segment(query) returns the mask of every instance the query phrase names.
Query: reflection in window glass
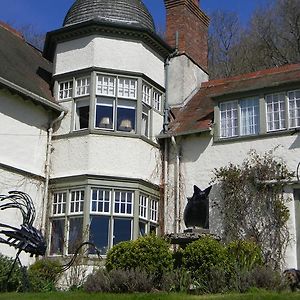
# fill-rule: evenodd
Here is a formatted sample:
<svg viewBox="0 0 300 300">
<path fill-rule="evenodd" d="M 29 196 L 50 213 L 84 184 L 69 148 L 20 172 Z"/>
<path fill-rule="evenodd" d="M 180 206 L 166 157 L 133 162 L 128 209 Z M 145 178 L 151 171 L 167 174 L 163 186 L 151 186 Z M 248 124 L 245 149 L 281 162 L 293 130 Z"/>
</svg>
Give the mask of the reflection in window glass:
<svg viewBox="0 0 300 300">
<path fill-rule="evenodd" d="M 300 90 L 295 90 L 297 91 L 292 91 L 288 93 L 289 105 L 289 124 L 290 128 L 300 127 Z"/>
<path fill-rule="evenodd" d="M 258 98 L 248 98 L 240 101 L 241 117 L 241 127 L 240 125 L 241 130 L 240 134 L 242 135 L 246 135 L 257 134 L 259 130 L 259 102 Z"/>
<path fill-rule="evenodd" d="M 149 137 L 149 120 L 150 108 L 145 105 L 143 105 L 142 117 L 141 130 L 142 135 Z"/>
<path fill-rule="evenodd" d="M 114 212 L 118 214 L 127 214 L 132 215 L 133 213 L 133 192 L 120 191 L 116 191 L 118 192 L 115 192 L 115 208 Z"/>
<path fill-rule="evenodd" d="M 146 234 L 146 224 L 145 222 L 141 222 L 140 220 L 139 225 L 139 236 L 145 236 Z"/>
<path fill-rule="evenodd" d="M 131 230 L 132 224 L 131 219 L 121 219 L 115 218 L 114 221 L 113 240 L 113 244 L 115 245 L 123 241 L 131 240 L 132 235 Z"/>
<path fill-rule="evenodd" d="M 118 101 L 117 114 L 117 131 L 133 132 L 135 131 L 136 121 L 136 101 L 120 100 Z"/>
<path fill-rule="evenodd" d="M 100 254 L 106 254 L 108 248 L 108 244 L 109 240 L 108 237 L 109 233 L 109 229 L 110 217 L 108 216 L 91 216 L 90 231 L 90 236 L 89 238 L 90 242 L 94 243 L 99 250 L 100 250 Z M 94 249 L 91 249 L 89 253 L 94 254 Z"/>
<path fill-rule="evenodd" d="M 276 130 L 285 129 L 285 94 L 281 93 L 282 94 L 274 94 L 268 95 L 266 96 L 267 114 L 267 131 L 272 131 Z"/>
<path fill-rule="evenodd" d="M 89 127 L 89 100 L 85 99 L 87 100 L 80 100 L 75 102 L 75 113 L 76 111 L 74 118 L 75 116 L 75 130 L 85 129 Z"/>
<path fill-rule="evenodd" d="M 96 109 L 96 113 L 95 126 L 96 128 L 109 129 L 113 129 L 114 117 L 113 119 L 114 113 L 114 99 L 108 98 L 97 98 Z"/>
<path fill-rule="evenodd" d="M 137 81 L 136 79 L 124 78 L 119 78 L 118 83 L 118 96 L 124 98 L 136 99 L 137 95 Z"/>
<path fill-rule="evenodd" d="M 67 99 L 72 97 L 73 87 L 73 81 L 66 81 L 68 82 L 63 82 L 59 83 L 59 99 Z"/>
<path fill-rule="evenodd" d="M 115 92 L 116 78 L 111 76 L 99 75 L 97 75 L 97 94 L 107 96 L 115 96 Z"/>
<path fill-rule="evenodd" d="M 80 96 L 89 95 L 90 91 L 90 78 L 88 77 L 84 78 L 81 78 L 76 80 L 76 96 Z"/>
<path fill-rule="evenodd" d="M 66 192 L 57 192 L 59 193 L 54 193 L 53 198 L 52 214 L 55 215 L 60 215 L 65 213 L 66 211 L 66 200 L 67 196 Z"/>
<path fill-rule="evenodd" d="M 229 102 L 221 103 L 220 106 L 220 115 L 221 119 L 220 121 L 221 137 L 233 137 L 238 135 L 238 108 L 237 101 L 231 101 Z"/>
<path fill-rule="evenodd" d="M 92 212 L 103 213 L 109 213 L 110 211 L 110 190 L 98 189 L 92 189 L 92 197 L 91 210 Z"/>
<path fill-rule="evenodd" d="M 65 240 L 64 230 L 65 226 L 65 222 L 64 219 L 54 219 L 56 220 L 52 220 L 52 226 L 50 248 L 50 255 L 62 255 L 63 253 L 64 244 Z"/>
<path fill-rule="evenodd" d="M 74 213 L 83 212 L 84 200 L 84 190 L 77 190 L 71 192 L 70 207 L 70 213 Z"/>
<path fill-rule="evenodd" d="M 83 222 L 83 218 L 81 217 L 77 217 L 79 218 L 70 218 L 69 223 L 69 228 L 68 247 L 68 254 L 74 254 L 79 245 L 82 243 L 82 236 Z"/>
</svg>

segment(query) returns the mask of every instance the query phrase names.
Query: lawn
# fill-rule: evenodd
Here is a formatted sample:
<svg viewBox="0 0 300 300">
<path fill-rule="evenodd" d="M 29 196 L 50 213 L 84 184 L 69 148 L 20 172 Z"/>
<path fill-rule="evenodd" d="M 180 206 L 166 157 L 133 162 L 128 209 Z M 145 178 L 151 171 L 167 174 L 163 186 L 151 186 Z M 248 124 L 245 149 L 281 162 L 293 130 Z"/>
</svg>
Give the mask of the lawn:
<svg viewBox="0 0 300 300">
<path fill-rule="evenodd" d="M 283 300 L 287 299 L 300 300 L 300 293 L 271 293 L 261 292 L 246 294 L 230 294 L 218 295 L 200 296 L 196 296 L 184 294 L 178 294 L 174 293 L 168 294 L 164 293 L 134 294 L 104 294 L 100 293 L 94 294 L 89 294 L 81 292 L 62 292 L 58 293 L 27 293 L 29 294 L 4 293 L 0 294 L 0 300 L 69 300 L 126 300 L 130 299 L 137 300 L 197 300 L 195 299 L 204 300 L 239 300 L 237 299 L 246 300 Z"/>
</svg>

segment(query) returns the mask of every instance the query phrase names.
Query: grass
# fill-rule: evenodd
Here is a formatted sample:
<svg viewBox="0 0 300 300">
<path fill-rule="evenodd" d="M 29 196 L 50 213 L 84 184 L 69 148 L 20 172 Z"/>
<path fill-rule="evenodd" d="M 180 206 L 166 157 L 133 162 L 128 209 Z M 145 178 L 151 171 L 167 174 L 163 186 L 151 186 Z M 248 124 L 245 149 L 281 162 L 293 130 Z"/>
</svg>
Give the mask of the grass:
<svg viewBox="0 0 300 300">
<path fill-rule="evenodd" d="M 0 300 L 72 300 L 126 300 L 130 299 L 137 300 L 197 300 L 195 299 L 204 300 L 276 300 L 286 300 L 284 299 L 300 300 L 300 293 L 280 293 L 262 292 L 258 292 L 246 294 L 229 294 L 219 295 L 197 296 L 184 294 L 174 293 L 167 294 L 165 293 L 155 293 L 143 294 L 139 293 L 133 294 L 103 294 L 101 293 L 89 294 L 81 292 L 58 292 L 54 293 L 19 293 L 21 294 L 13 293 L 0 293 Z"/>
</svg>

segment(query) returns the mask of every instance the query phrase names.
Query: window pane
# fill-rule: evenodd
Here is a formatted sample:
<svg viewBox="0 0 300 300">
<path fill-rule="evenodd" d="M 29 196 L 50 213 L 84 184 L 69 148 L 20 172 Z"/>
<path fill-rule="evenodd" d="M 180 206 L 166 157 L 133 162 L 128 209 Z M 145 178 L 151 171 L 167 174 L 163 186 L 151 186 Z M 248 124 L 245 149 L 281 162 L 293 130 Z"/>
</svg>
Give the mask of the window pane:
<svg viewBox="0 0 300 300">
<path fill-rule="evenodd" d="M 100 251 L 101 254 L 106 254 L 106 253 L 108 249 L 108 244 L 110 217 L 106 216 L 91 216 L 90 235 L 89 240 L 96 245 L 96 246 Z M 93 248 L 89 253 L 95 253 Z"/>
<path fill-rule="evenodd" d="M 150 220 L 153 222 L 157 222 L 158 220 L 158 200 L 154 199 L 150 199 Z"/>
<path fill-rule="evenodd" d="M 124 78 L 119 78 L 118 83 L 118 96 L 121 97 L 125 98 L 136 99 L 137 97 L 137 81 L 136 79 Z"/>
<path fill-rule="evenodd" d="M 139 222 L 139 236 L 145 236 L 146 234 L 146 223 L 144 222 Z"/>
<path fill-rule="evenodd" d="M 97 75 L 97 94 L 107 96 L 115 96 L 116 78 L 111 76 Z"/>
<path fill-rule="evenodd" d="M 221 121 L 220 124 L 220 129 L 221 137 L 230 137 L 237 136 L 238 134 L 238 122 L 237 117 L 238 119 L 237 105 L 237 101 L 232 101 L 234 102 L 229 102 L 221 103 L 220 106 L 220 117 Z"/>
<path fill-rule="evenodd" d="M 64 231 L 65 229 L 65 220 L 63 219 L 55 219 L 57 220 L 52 220 L 51 240 L 50 243 L 50 255 L 61 255 L 63 254 L 63 250 L 65 239 Z"/>
<path fill-rule="evenodd" d="M 80 96 L 89 95 L 90 91 L 90 78 L 88 77 L 84 77 L 86 78 L 81 78 L 76 80 L 76 96 Z"/>
<path fill-rule="evenodd" d="M 288 93 L 289 103 L 289 124 L 290 128 L 299 127 L 300 125 L 300 90 L 296 91 L 293 91 Z"/>
<path fill-rule="evenodd" d="M 133 213 L 133 192 L 120 191 L 116 191 L 118 192 L 115 192 L 115 202 L 114 213 L 119 214 L 127 214 L 132 215 Z"/>
<path fill-rule="evenodd" d="M 59 99 L 65 99 L 70 98 L 72 97 L 73 85 L 73 81 L 66 81 L 68 82 L 63 82 L 59 83 Z"/>
<path fill-rule="evenodd" d="M 266 96 L 267 114 L 267 131 L 273 131 L 278 130 L 285 129 L 285 96 L 282 92 L 282 94 L 274 94 L 268 95 Z"/>
<path fill-rule="evenodd" d="M 52 214 L 54 215 L 58 215 L 65 214 L 66 210 L 66 199 L 67 195 L 65 192 L 62 192 L 58 193 L 54 193 L 53 195 L 53 199 Z"/>
<path fill-rule="evenodd" d="M 92 201 L 91 210 L 92 212 L 103 213 L 109 213 L 110 211 L 110 194 L 111 194 L 110 190 L 98 189 L 92 189 Z"/>
<path fill-rule="evenodd" d="M 241 115 L 241 130 L 240 134 L 242 135 L 246 135 L 257 134 L 259 130 L 259 100 L 256 98 L 247 98 L 249 99 L 244 99 L 240 101 Z"/>
<path fill-rule="evenodd" d="M 95 126 L 96 128 L 109 129 L 113 129 L 113 125 L 114 121 L 113 119 L 114 103 L 114 99 L 106 98 L 97 98 L 96 111 L 96 115 Z"/>
<path fill-rule="evenodd" d="M 150 109 L 145 105 L 143 105 L 142 117 L 141 130 L 142 135 L 149 137 L 149 119 Z"/>
<path fill-rule="evenodd" d="M 70 218 L 69 223 L 69 233 L 68 238 L 69 236 L 68 245 L 68 254 L 74 254 L 77 249 L 82 242 L 82 236 L 83 222 L 83 218 L 81 217 L 77 218 Z"/>
<path fill-rule="evenodd" d="M 143 83 L 142 88 L 142 101 L 145 103 L 149 105 L 151 105 L 151 86 L 147 85 L 148 84 Z"/>
<path fill-rule="evenodd" d="M 84 129 L 88 128 L 89 126 L 89 100 L 78 100 L 80 101 L 76 101 L 75 106 L 75 130 Z"/>
<path fill-rule="evenodd" d="M 136 117 L 136 102 L 134 101 L 119 100 L 118 102 L 117 113 L 117 131 L 133 132 L 135 131 Z"/>
<path fill-rule="evenodd" d="M 147 219 L 148 217 L 148 197 L 144 195 L 140 195 L 139 202 L 139 217 L 142 218 Z"/>
<path fill-rule="evenodd" d="M 153 106 L 156 110 L 161 111 L 162 94 L 159 92 L 155 90 L 153 92 Z"/>
<path fill-rule="evenodd" d="M 79 190 L 77 191 L 73 191 L 71 192 L 70 207 L 70 213 L 76 213 L 81 212 L 83 211 L 84 197 L 84 192 L 83 190 Z"/>
<path fill-rule="evenodd" d="M 132 223 L 131 219 L 120 219 L 116 218 L 115 220 L 114 218 L 114 227 L 113 238 L 114 236 L 113 243 L 114 245 L 120 243 L 118 242 L 124 241 L 131 240 L 132 233 L 131 232 Z"/>
</svg>

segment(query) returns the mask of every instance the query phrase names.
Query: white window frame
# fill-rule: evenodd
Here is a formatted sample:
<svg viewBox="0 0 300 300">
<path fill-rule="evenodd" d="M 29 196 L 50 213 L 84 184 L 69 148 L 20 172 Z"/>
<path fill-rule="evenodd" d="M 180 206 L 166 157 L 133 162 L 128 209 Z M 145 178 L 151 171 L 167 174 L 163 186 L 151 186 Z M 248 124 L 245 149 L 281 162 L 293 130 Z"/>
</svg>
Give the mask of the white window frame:
<svg viewBox="0 0 300 300">
<path fill-rule="evenodd" d="M 83 189 L 71 189 L 69 195 L 69 215 L 82 215 L 84 211 L 85 194 L 85 190 Z M 75 194 L 75 199 L 72 199 L 72 196 L 74 192 Z M 74 211 L 72 211 L 72 205 L 74 202 Z M 77 199 L 77 193 L 80 193 L 80 195 Z M 77 211 L 76 207 L 78 203 L 78 209 Z"/>
<path fill-rule="evenodd" d="M 116 82 L 117 78 L 114 76 L 110 76 L 101 74 L 97 74 L 96 77 L 96 94 L 102 96 L 111 97 L 115 97 L 116 95 Z"/>
<path fill-rule="evenodd" d="M 300 127 L 300 89 L 295 90 L 289 91 L 287 92 L 288 108 L 289 128 L 296 128 Z M 299 94 L 299 97 L 297 98 L 296 94 Z M 295 123 L 293 125 L 293 119 Z M 292 102 L 293 104 L 292 106 L 291 104 Z M 293 110 L 291 107 L 293 106 Z M 292 97 L 290 96 L 293 95 Z"/>
<path fill-rule="evenodd" d="M 255 135 L 259 134 L 260 126 L 260 116 L 259 103 L 259 99 L 256 97 L 251 97 L 249 98 L 244 98 L 239 100 L 239 105 L 240 115 L 238 120 L 239 124 L 240 135 L 242 136 L 246 136 Z M 246 116 L 250 110 L 250 126 L 245 126 L 244 128 L 243 124 L 244 118 L 243 119 L 244 113 Z M 245 118 L 246 122 L 249 122 L 249 117 L 248 115 L 248 119 L 247 116 Z M 242 103 L 246 103 L 245 107 L 242 106 Z M 247 132 L 247 130 L 249 131 L 251 132 Z"/>
<path fill-rule="evenodd" d="M 90 113 L 90 109 L 89 112 L 89 117 L 87 121 L 87 127 L 79 128 L 80 126 L 80 115 L 77 110 L 81 107 L 86 107 L 90 108 L 90 100 L 89 98 L 87 99 L 79 99 L 75 100 L 74 105 L 74 119 L 73 130 L 76 131 L 84 130 L 89 128 L 89 123 Z"/>
<path fill-rule="evenodd" d="M 77 97 L 86 96 L 90 94 L 90 84 L 91 80 L 90 76 L 85 76 L 87 77 L 76 78 L 76 82 L 75 95 Z"/>
<path fill-rule="evenodd" d="M 265 96 L 266 114 L 266 124 L 267 132 L 271 132 L 285 130 L 287 129 L 286 122 L 286 94 L 284 93 L 271 93 L 273 94 L 268 94 Z M 275 126 L 274 127 L 275 121 L 279 123 L 279 128 L 274 128 Z M 277 104 L 278 106 L 278 110 L 274 110 L 274 106 Z M 276 114 L 278 114 L 278 121 L 276 119 Z M 275 97 L 278 97 L 278 100 L 274 100 Z M 272 108 L 270 113 L 269 110 L 270 106 Z M 282 96 L 282 99 L 279 98 Z M 282 115 L 283 113 L 283 117 L 282 119 Z M 269 125 L 271 124 L 272 126 Z"/>
<path fill-rule="evenodd" d="M 117 93 L 118 98 L 133 99 L 137 100 L 137 88 L 138 80 L 135 78 L 127 77 L 123 77 L 119 76 L 118 78 L 118 82 Z M 128 82 L 127 84 L 125 83 Z"/>
<path fill-rule="evenodd" d="M 111 189 L 100 188 L 96 187 L 92 187 L 91 190 L 90 211 L 90 215 L 106 215 L 106 216 L 111 214 L 112 206 L 112 193 Z M 93 211 L 93 203 L 96 202 L 97 207 L 99 207 L 99 203 L 102 203 L 103 205 L 103 210 L 101 211 L 97 209 L 96 211 Z M 106 201 L 105 197 L 102 199 L 99 198 L 99 196 L 100 192 L 107 193 L 109 193 L 109 199 L 110 200 Z M 93 192 L 96 191 L 97 193 L 97 200 L 93 199 Z M 105 211 L 105 204 L 108 203 L 109 208 L 108 211 Z"/>
<path fill-rule="evenodd" d="M 220 138 L 226 138 L 237 137 L 239 134 L 238 110 L 238 100 L 233 100 L 235 101 L 231 101 L 221 102 L 219 106 L 220 112 Z M 222 113 L 226 117 L 224 118 L 222 117 Z M 236 126 L 234 123 L 235 119 L 236 121 Z"/>
<path fill-rule="evenodd" d="M 125 216 L 131 217 L 133 216 L 134 208 L 134 195 L 135 195 L 134 191 L 128 190 L 114 190 L 113 208 L 113 215 L 115 216 L 124 217 L 122 216 L 127 217 Z M 121 197 L 122 193 L 124 193 L 126 194 L 125 201 L 122 201 Z M 120 200 L 118 201 L 116 201 L 116 193 L 120 193 Z M 122 204 L 126 205 L 125 206 L 125 211 L 126 212 L 122 213 Z M 128 202 L 128 194 L 131 194 L 131 202 Z M 132 211 L 128 212 L 128 207 L 129 203 L 131 206 L 131 210 Z M 117 212 L 116 209 L 116 203 L 120 204 L 119 205 L 119 208 Z"/>
<path fill-rule="evenodd" d="M 139 197 L 139 218 L 143 220 L 148 220 L 149 210 L 148 208 L 149 198 L 147 195 L 141 193 Z"/>
<path fill-rule="evenodd" d="M 66 81 L 58 82 L 58 100 L 61 100 L 68 99 L 72 98 L 73 92 L 73 80 L 68 80 L 70 81 Z"/>
<path fill-rule="evenodd" d="M 142 84 L 142 102 L 150 106 L 151 106 L 152 100 L 152 87 L 144 82 Z"/>
<path fill-rule="evenodd" d="M 158 210 L 159 200 L 155 198 L 150 198 L 150 206 L 149 204 L 150 208 L 150 221 L 156 224 L 158 223 Z"/>
<path fill-rule="evenodd" d="M 65 216 L 67 209 L 67 198 L 68 192 L 66 191 L 61 191 L 57 192 L 54 192 L 52 198 L 52 216 L 54 217 Z M 60 213 L 57 211 L 60 210 Z"/>
<path fill-rule="evenodd" d="M 160 112 L 161 112 L 162 102 L 162 93 L 155 89 L 153 89 L 153 108 Z"/>
</svg>

